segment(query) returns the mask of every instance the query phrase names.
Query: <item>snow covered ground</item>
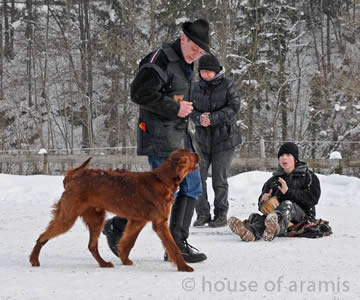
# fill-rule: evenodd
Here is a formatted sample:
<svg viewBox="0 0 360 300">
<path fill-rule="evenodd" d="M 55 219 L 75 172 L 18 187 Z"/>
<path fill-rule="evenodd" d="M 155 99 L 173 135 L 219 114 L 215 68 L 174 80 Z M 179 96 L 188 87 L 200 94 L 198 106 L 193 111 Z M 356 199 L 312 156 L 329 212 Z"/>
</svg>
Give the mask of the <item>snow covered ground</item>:
<svg viewBox="0 0 360 300">
<path fill-rule="evenodd" d="M 330 221 L 334 234 L 321 239 L 279 238 L 271 242 L 260 241 L 251 243 L 244 243 L 227 228 L 216 229 L 204 228 L 191 228 L 190 242 L 208 255 L 208 261 L 192 265 L 196 270 L 192 273 L 177 272 L 175 266 L 162 260 L 163 250 L 160 241 L 148 224 L 141 233 L 130 256 L 135 266 L 125 266 L 109 251 L 104 235 L 100 239 L 100 251 L 105 259 L 115 263 L 115 269 L 101 269 L 87 250 L 88 234 L 82 222 L 78 221 L 68 233 L 49 242 L 43 249 L 40 256 L 41 268 L 33 268 L 27 259 L 37 238 L 49 223 L 51 206 L 60 196 L 63 190 L 61 176 L 17 176 L 0 174 L 0 300 L 11 299 L 281 299 L 360 299 L 359 211 L 360 203 L 360 179 L 337 175 L 325 176 L 319 175 L 323 192 L 317 210 L 319 217 Z M 230 178 L 230 207 L 229 216 L 235 215 L 243 219 L 256 210 L 256 202 L 263 183 L 271 173 L 255 171 L 241 174 Z M 211 200 L 213 196 L 210 182 L 208 187 Z"/>
</svg>

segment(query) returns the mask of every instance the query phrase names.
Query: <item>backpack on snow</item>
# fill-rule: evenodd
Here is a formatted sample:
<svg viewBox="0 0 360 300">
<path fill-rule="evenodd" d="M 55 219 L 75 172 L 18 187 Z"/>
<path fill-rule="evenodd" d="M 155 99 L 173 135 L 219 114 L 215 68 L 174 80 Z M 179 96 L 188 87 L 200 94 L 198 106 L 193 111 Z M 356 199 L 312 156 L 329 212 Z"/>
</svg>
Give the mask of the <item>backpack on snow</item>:
<svg viewBox="0 0 360 300">
<path fill-rule="evenodd" d="M 332 234 L 332 229 L 329 225 L 329 222 L 321 219 L 315 219 L 313 220 L 305 220 L 304 222 L 293 225 L 288 228 L 288 231 L 287 236 L 290 237 L 297 237 L 314 238 L 318 238 L 330 235 Z"/>
</svg>

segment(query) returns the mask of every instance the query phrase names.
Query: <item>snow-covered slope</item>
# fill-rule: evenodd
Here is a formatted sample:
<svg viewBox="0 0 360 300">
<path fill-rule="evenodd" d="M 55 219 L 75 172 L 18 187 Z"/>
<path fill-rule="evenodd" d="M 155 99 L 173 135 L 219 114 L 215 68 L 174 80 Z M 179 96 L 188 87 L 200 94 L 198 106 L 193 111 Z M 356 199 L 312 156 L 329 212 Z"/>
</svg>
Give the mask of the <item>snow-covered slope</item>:
<svg viewBox="0 0 360 300">
<path fill-rule="evenodd" d="M 130 256 L 134 262 L 135 266 L 125 266 L 109 251 L 104 235 L 100 239 L 100 251 L 105 259 L 115 263 L 115 269 L 100 269 L 87 249 L 88 233 L 81 221 L 77 222 L 70 232 L 49 242 L 43 249 L 40 256 L 41 268 L 33 268 L 27 259 L 36 240 L 50 220 L 51 205 L 59 198 L 63 190 L 61 176 L 17 176 L 0 174 L 0 299 L 274 299 L 360 299 L 360 257 L 358 253 L 360 221 L 358 215 L 359 205 L 360 179 L 337 175 L 325 176 L 319 175 L 322 188 L 322 194 L 318 208 L 318 216 L 330 221 L 334 234 L 321 239 L 279 238 L 271 242 L 260 241 L 251 243 L 244 243 L 227 228 L 192 228 L 189 242 L 207 254 L 208 261 L 192 265 L 196 271 L 192 273 L 181 273 L 171 264 L 162 260 L 163 250 L 159 239 L 148 224 L 141 233 Z M 229 179 L 230 189 L 230 207 L 229 216 L 235 215 L 243 219 L 256 209 L 256 201 L 264 181 L 269 177 L 271 173 L 254 171 L 241 174 Z M 208 186 L 210 200 L 213 196 L 209 179 Z"/>
</svg>

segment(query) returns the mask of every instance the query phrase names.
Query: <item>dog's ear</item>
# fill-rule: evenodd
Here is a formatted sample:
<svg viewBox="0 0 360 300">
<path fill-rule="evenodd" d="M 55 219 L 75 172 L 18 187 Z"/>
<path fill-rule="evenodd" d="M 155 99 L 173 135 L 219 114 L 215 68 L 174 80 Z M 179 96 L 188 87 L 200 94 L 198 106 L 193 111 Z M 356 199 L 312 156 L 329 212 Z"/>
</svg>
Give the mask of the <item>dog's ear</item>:
<svg viewBox="0 0 360 300">
<path fill-rule="evenodd" d="M 178 176 L 174 177 L 174 183 L 176 184 L 180 184 L 182 182 L 182 178 L 181 180 L 180 176 L 176 175 Z"/>
<path fill-rule="evenodd" d="M 185 177 L 187 172 L 186 171 L 186 166 L 188 165 L 189 161 L 187 157 L 181 156 L 183 157 L 178 158 L 177 160 L 176 167 L 176 171 L 177 175 L 181 178 L 181 182 L 184 177 Z"/>
</svg>

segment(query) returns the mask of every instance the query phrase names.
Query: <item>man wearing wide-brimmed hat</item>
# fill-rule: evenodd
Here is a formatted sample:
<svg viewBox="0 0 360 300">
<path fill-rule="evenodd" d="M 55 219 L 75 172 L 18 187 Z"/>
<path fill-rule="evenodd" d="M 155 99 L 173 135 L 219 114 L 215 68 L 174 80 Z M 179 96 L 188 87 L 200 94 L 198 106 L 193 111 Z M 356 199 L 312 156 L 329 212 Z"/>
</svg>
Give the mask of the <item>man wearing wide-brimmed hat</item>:
<svg viewBox="0 0 360 300">
<path fill-rule="evenodd" d="M 183 33 L 174 43 L 165 44 L 149 54 L 141 61 L 139 69 L 131 85 L 131 100 L 140 106 L 137 130 L 137 155 L 147 155 L 151 169 L 157 168 L 169 155 L 173 151 L 180 148 L 186 148 L 193 150 L 190 136 L 187 132 L 188 117 L 193 109 L 190 95 L 193 78 L 193 63 L 205 53 L 210 51 L 209 23 L 203 19 L 199 19 L 193 22 L 186 22 L 182 25 Z M 196 201 L 202 193 L 200 174 L 199 169 L 186 176 L 181 184 L 171 211 L 169 227 L 173 237 L 181 252 L 186 262 L 193 263 L 202 261 L 207 258 L 205 254 L 201 253 L 187 242 L 191 221 L 194 211 Z M 126 226 L 126 220 L 116 217 L 105 222 L 104 233 L 107 237 L 110 247 L 117 256 L 117 250 L 116 246 L 119 241 Z M 166 253 L 164 259 L 168 259 Z"/>
</svg>

